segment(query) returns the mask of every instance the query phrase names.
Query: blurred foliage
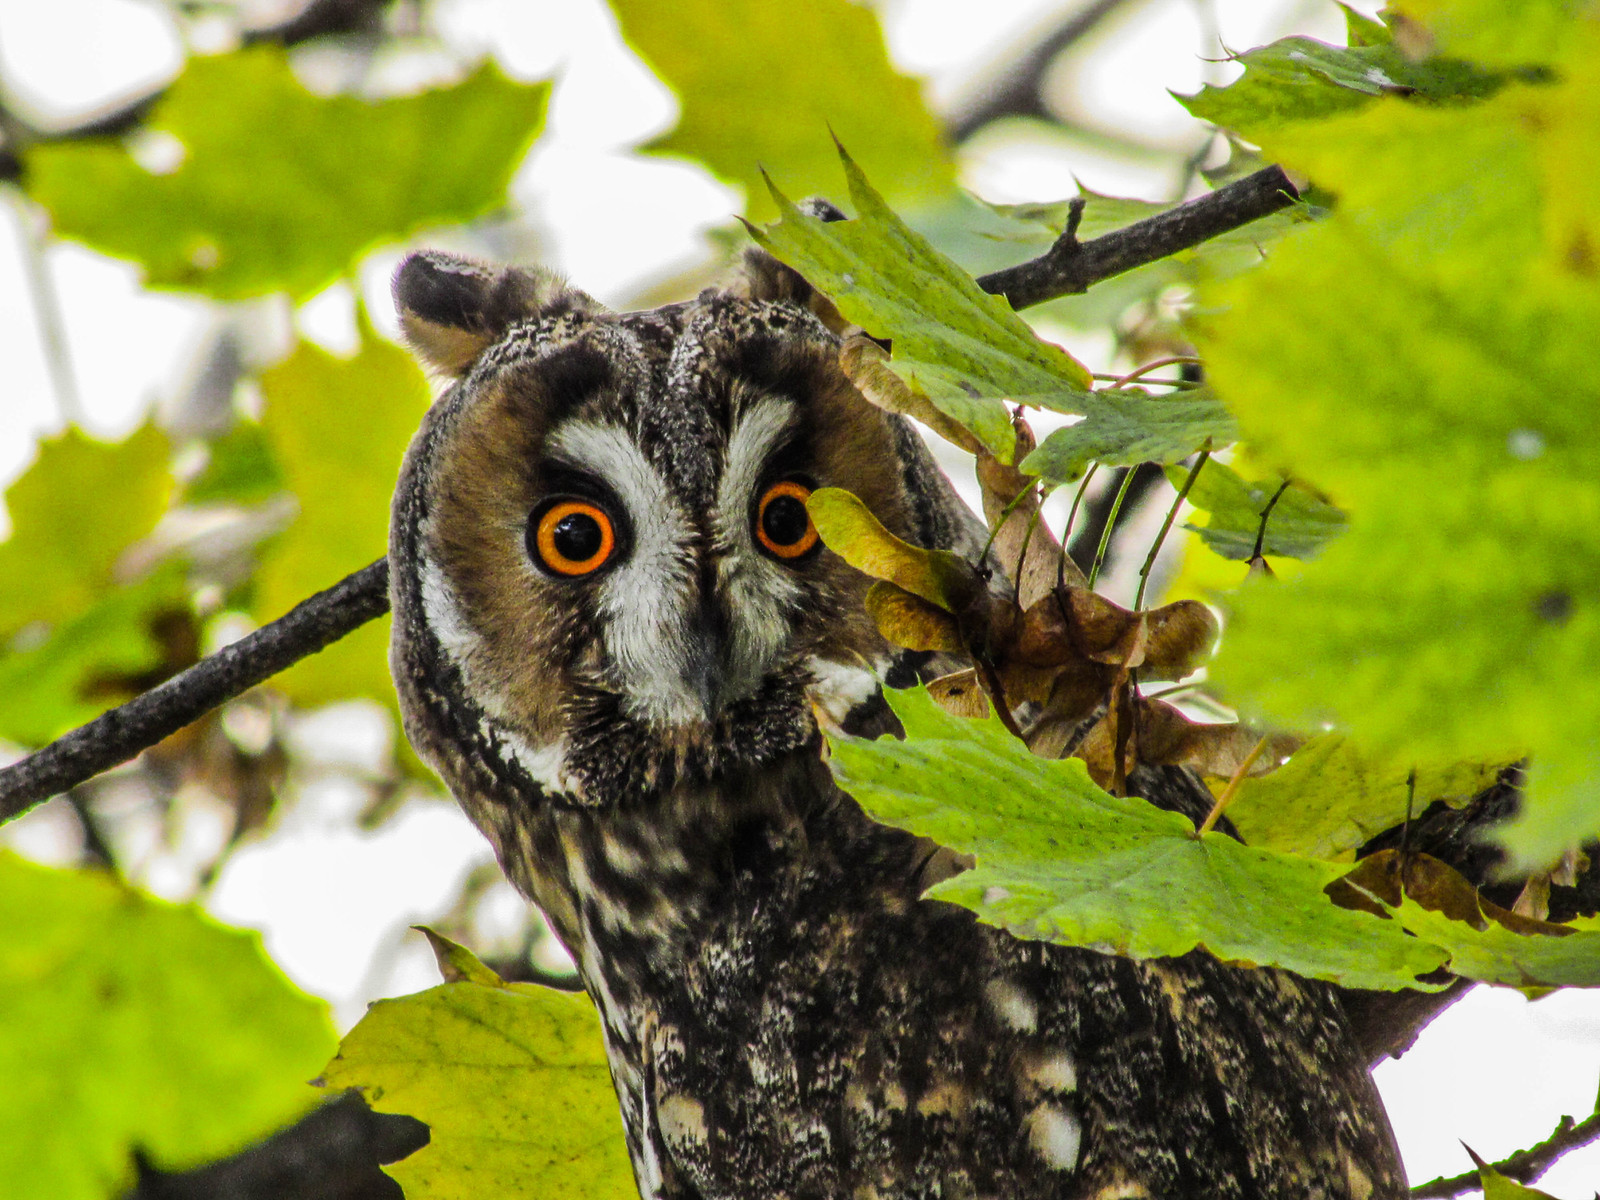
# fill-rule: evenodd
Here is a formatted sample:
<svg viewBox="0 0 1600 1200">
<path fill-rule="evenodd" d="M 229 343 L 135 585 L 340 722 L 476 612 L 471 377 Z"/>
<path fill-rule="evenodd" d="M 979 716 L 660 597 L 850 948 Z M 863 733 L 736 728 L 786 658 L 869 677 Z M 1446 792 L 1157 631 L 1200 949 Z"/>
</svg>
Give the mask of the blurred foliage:
<svg viewBox="0 0 1600 1200">
<path fill-rule="evenodd" d="M 516 1196 L 534 1200 L 575 1196 L 622 1200 L 636 1195 L 597 1015 L 589 998 L 532 984 L 506 983 L 465 949 L 428 931 L 449 982 L 415 995 L 377 1002 L 343 1041 L 321 1080 L 330 1088 L 358 1087 L 376 1111 L 412 1114 L 430 1126 L 429 1145 L 388 1169 L 402 1183 L 408 1200 L 473 1200 L 486 1196 Z"/>
<path fill-rule="evenodd" d="M 306 1082 L 321 1068 L 336 1041 L 325 1005 L 296 990 L 265 957 L 257 934 L 224 929 L 194 908 L 168 905 L 99 872 L 48 869 L 0 851 L 0 1030 L 0 1123 L 0 1175 L 8 1195 L 73 1200 L 101 1200 L 133 1184 L 135 1150 L 162 1168 L 190 1167 L 241 1148 L 301 1113 L 317 1098 Z"/>
<path fill-rule="evenodd" d="M 364 327 L 359 353 L 346 360 L 303 341 L 290 357 L 260 376 L 266 404 L 261 431 L 300 511 L 291 525 L 268 546 L 256 576 L 255 612 L 262 621 L 273 619 L 312 593 L 365 566 L 386 551 L 390 501 L 403 454 L 429 404 L 430 389 L 420 369 L 408 354 Z M 395 706 L 387 662 L 389 619 L 385 616 L 286 671 L 274 682 L 295 702 L 312 705 L 361 696 L 377 697 Z"/>
<path fill-rule="evenodd" d="M 5 492 L 13 533 L 0 547 L 0 635 L 10 637 L 32 622 L 51 621 L 87 608 L 115 582 L 114 568 L 131 545 L 151 533 L 166 508 L 173 484 L 166 436 L 148 423 L 118 445 L 100 442 L 71 429 L 43 443 L 32 467 Z"/>
<path fill-rule="evenodd" d="M 1337 497 L 1352 523 L 1305 576 L 1280 588 L 1259 580 L 1231 602 L 1234 621 L 1216 672 L 1238 701 L 1301 724 L 1331 718 L 1386 756 L 1532 758 L 1525 810 L 1504 836 L 1524 865 L 1542 866 L 1600 827 L 1600 694 L 1587 682 L 1600 672 L 1600 450 L 1592 422 L 1600 396 L 1588 361 L 1600 312 L 1600 227 L 1592 199 L 1600 183 L 1600 24 L 1572 22 L 1548 85 L 1509 84 L 1479 105 L 1442 107 L 1383 97 L 1350 114 L 1280 128 L 1245 117 L 1242 132 L 1341 195 L 1337 210 L 1281 245 L 1267 269 L 1209 291 L 1202 346 L 1218 389 L 1265 460 L 1283 464 Z"/>
<path fill-rule="evenodd" d="M 155 107 L 145 139 L 164 133 L 178 146 L 145 146 L 145 155 L 182 154 L 176 166 L 142 164 L 139 147 L 93 142 L 40 145 L 26 156 L 30 194 L 49 210 L 57 232 L 142 264 L 153 286 L 196 290 L 233 300 L 281 289 L 303 300 L 345 273 L 360 253 L 427 227 L 477 218 L 501 203 L 512 172 L 542 125 L 549 85 L 516 85 L 488 63 L 454 86 L 387 100 L 315 95 L 297 80 L 282 50 L 262 46 L 229 54 L 196 57 Z"/>
<path fill-rule="evenodd" d="M 849 147 L 879 179 L 892 180 L 891 199 L 900 204 L 927 205 L 939 200 L 954 184 L 954 168 L 936 119 L 925 105 L 919 84 L 891 65 L 877 17 L 870 7 L 847 0 L 812 0 L 800 21 L 791 9 L 762 0 L 690 0 L 666 6 L 649 0 L 613 0 L 612 6 L 627 40 L 677 94 L 682 108 L 677 126 L 644 148 L 692 158 L 727 180 L 745 185 L 748 216 L 765 219 L 775 211 L 759 173 L 769 169 L 789 193 L 806 196 L 829 189 L 838 177 L 829 133 Z"/>
</svg>

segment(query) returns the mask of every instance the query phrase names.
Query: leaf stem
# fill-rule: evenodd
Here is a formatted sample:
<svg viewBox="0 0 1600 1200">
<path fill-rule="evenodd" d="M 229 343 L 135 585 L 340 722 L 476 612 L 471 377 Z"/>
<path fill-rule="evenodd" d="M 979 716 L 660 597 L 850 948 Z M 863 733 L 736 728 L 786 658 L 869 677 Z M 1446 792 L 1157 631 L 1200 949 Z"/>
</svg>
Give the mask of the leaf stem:
<svg viewBox="0 0 1600 1200">
<path fill-rule="evenodd" d="M 1191 389 L 1201 386 L 1193 381 L 1182 379 L 1144 379 L 1146 385 L 1164 386 L 1182 389 Z M 1092 373 L 1091 378 L 1098 381 L 1117 382 L 1125 378 L 1124 376 L 1116 373 Z"/>
<path fill-rule="evenodd" d="M 1097 462 L 1091 463 L 1075 495 L 1061 536 L 1056 585 L 1058 589 L 1065 585 L 1065 567 L 1068 554 L 1068 546 L 1073 526 L 1089 485 L 1099 466 Z"/>
<path fill-rule="evenodd" d="M 1252 561 L 1263 557 L 1263 551 L 1265 535 L 1270 516 L 1282 496 L 1290 485 L 1291 481 L 1285 478 L 1260 514 L 1260 522 L 1257 535 L 1251 557 Z"/>
<path fill-rule="evenodd" d="M 1122 505 L 1136 473 L 1133 469 L 1124 473 L 1122 481 L 1106 520 L 1102 534 L 1088 578 L 1088 587 L 1093 590 L 1106 555 L 1111 537 Z"/>
<path fill-rule="evenodd" d="M 1205 463 L 1209 460 L 1210 444 L 1208 438 L 1206 446 L 1199 454 L 1168 512 L 1161 528 L 1140 570 L 1138 586 L 1133 606 L 1135 612 L 1141 609 L 1148 581 L 1156 559 L 1181 507 Z"/>
<path fill-rule="evenodd" d="M 1117 378 L 1109 390 L 1116 390 L 1137 379 L 1149 372 L 1165 366 L 1180 364 L 1200 365 L 1201 360 L 1193 356 L 1178 355 L 1160 358 L 1145 364 L 1125 375 Z"/>
<path fill-rule="evenodd" d="M 1235 797 L 1245 777 L 1268 745 L 1270 738 L 1264 735 L 1256 744 L 1237 769 L 1193 836 L 1197 841 L 1213 829 L 1223 812 Z"/>
</svg>

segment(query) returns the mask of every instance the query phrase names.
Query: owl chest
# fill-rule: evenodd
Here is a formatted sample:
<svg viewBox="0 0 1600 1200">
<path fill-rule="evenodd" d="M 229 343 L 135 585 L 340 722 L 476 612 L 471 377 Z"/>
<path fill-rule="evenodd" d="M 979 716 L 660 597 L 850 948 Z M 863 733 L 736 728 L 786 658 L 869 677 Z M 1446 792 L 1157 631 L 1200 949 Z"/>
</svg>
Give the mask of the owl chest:
<svg viewBox="0 0 1600 1200">
<path fill-rule="evenodd" d="M 574 874 L 584 888 L 571 944 L 602 1019 L 625 1125 L 642 1191 L 651 1196 L 834 1196 L 874 1187 L 881 1194 L 1052 1196 L 1076 1160 L 1079 1129 L 1069 1104 L 1045 1101 L 1072 1085 L 1073 1065 L 1064 1047 L 1039 1039 L 1036 1001 L 1009 984 L 987 986 L 1006 972 L 993 939 L 963 912 L 915 900 L 916 844 L 904 835 L 865 826 L 845 837 L 820 836 L 815 823 L 809 829 L 745 829 L 720 861 L 715 884 L 697 892 L 683 878 L 658 878 L 655 889 L 620 887 L 591 855 Z M 1028 1119 L 1043 1103 L 1049 1111 L 1033 1120 L 1042 1131 L 1031 1147 Z"/>
</svg>

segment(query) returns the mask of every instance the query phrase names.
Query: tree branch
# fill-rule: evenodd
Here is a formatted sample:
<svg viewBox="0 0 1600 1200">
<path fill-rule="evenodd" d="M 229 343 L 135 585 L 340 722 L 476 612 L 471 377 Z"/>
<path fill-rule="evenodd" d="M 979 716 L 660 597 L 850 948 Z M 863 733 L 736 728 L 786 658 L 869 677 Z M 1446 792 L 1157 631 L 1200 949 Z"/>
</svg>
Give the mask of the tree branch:
<svg viewBox="0 0 1600 1200">
<path fill-rule="evenodd" d="M 429 1143 L 429 1127 L 412 1117 L 373 1112 L 357 1092 L 348 1092 L 318 1107 L 296 1123 L 232 1157 L 190 1171 L 168 1174 L 141 1163 L 138 1184 L 122 1200 L 279 1200 L 401 1200 L 401 1187 L 381 1171 L 380 1164 L 397 1161 Z"/>
<path fill-rule="evenodd" d="M 1490 1164 L 1495 1171 L 1520 1183 L 1529 1184 L 1564 1155 L 1600 1139 L 1600 1102 L 1596 1110 L 1581 1122 L 1575 1123 L 1571 1115 L 1563 1116 L 1555 1131 L 1543 1142 L 1512 1155 L 1498 1163 Z M 1483 1187 L 1477 1169 L 1451 1178 L 1439 1178 L 1412 1189 L 1410 1193 L 1412 1200 L 1445 1200 Z"/>
<path fill-rule="evenodd" d="M 998 77 L 982 85 L 949 119 L 949 138 L 955 145 L 964 142 L 989 123 L 1007 116 L 1051 117 L 1041 95 L 1044 76 L 1057 57 L 1100 25 L 1103 20 L 1125 4 L 1128 0 L 1093 0 L 1068 16 L 1013 61 Z"/>
<path fill-rule="evenodd" d="M 1271 166 L 1169 210 L 1084 243 L 1079 241 L 1070 227 L 1045 254 L 1027 262 L 985 275 L 976 281 L 987 292 L 1005 296 L 1016 310 L 1069 294 L 1080 294 L 1096 283 L 1191 248 L 1207 240 L 1290 206 L 1298 199 L 1298 192 L 1280 167 Z"/>
<path fill-rule="evenodd" d="M 381 559 L 299 604 L 284 616 L 228 646 L 140 696 L 61 737 L 40 750 L 0 770 L 0 821 L 10 820 L 35 805 L 137 755 L 208 712 L 389 610 L 387 560 Z"/>
<path fill-rule="evenodd" d="M 65 129 L 50 131 L 34 129 L 13 113 L 5 124 L 8 145 L 0 146 L 0 183 L 18 183 L 23 176 L 22 151 L 27 144 L 54 143 L 117 136 L 130 132 L 143 123 L 167 89 L 163 88 L 115 106 L 97 116 Z M 359 32 L 376 28 L 379 14 L 395 0 L 310 0 L 298 14 L 278 24 L 241 31 L 243 45 L 270 43 L 293 46 L 322 35 Z"/>
</svg>

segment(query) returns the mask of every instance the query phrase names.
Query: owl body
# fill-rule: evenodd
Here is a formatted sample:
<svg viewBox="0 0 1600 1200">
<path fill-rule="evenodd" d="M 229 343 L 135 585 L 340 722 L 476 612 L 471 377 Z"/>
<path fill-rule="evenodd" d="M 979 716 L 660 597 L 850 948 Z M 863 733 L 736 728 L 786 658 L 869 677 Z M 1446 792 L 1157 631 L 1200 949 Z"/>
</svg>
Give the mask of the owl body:
<svg viewBox="0 0 1600 1200">
<path fill-rule="evenodd" d="M 640 1193 L 650 1198 L 817 1197 L 1392 1197 L 1404 1192 L 1391 1133 L 1333 994 L 1279 971 L 1230 968 L 1202 954 L 1146 962 L 1015 938 L 920 893 L 961 866 L 948 852 L 869 819 L 822 762 L 819 721 L 865 736 L 894 730 L 880 691 L 940 665 L 885 644 L 862 608 L 867 581 L 817 542 L 802 504 L 811 487 L 845 486 L 902 538 L 980 559 L 984 538 L 908 426 L 866 404 L 838 368 L 836 342 L 802 280 L 769 260 L 757 260 L 745 286 L 644 313 L 614 315 L 549 277 L 419 254 L 402 266 L 395 288 L 409 336 L 431 363 L 458 380 L 432 409 L 410 450 L 396 496 L 390 553 L 395 619 L 392 661 L 409 735 L 493 844 L 510 879 L 541 907 L 574 958 L 600 1015 Z M 1143 795 L 1188 812 L 1205 800 L 1190 776 L 1165 768 L 1135 774 Z"/>
</svg>

